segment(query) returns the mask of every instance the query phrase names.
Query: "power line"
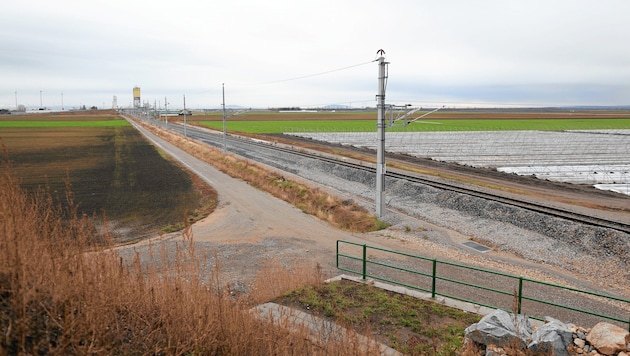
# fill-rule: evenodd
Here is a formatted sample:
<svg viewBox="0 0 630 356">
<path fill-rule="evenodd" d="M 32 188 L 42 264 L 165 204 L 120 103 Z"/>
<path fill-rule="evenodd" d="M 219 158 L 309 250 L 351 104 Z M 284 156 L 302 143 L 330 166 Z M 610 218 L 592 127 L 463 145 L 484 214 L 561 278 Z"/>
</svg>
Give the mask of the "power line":
<svg viewBox="0 0 630 356">
<path fill-rule="evenodd" d="M 344 67 L 326 71 L 312 74 L 295 77 L 285 79 L 269 81 L 250 84 L 251 85 L 265 85 L 278 83 L 297 80 L 318 76 L 349 69 L 369 64 L 374 62 L 374 60 L 362 63 Z"/>
<path fill-rule="evenodd" d="M 223 82 L 222 85 L 230 84 L 233 87 L 241 88 L 249 86 L 253 86 L 266 85 L 285 82 L 298 80 L 312 77 L 324 75 L 353 68 L 369 64 L 374 62 L 377 60 L 372 60 L 367 62 L 361 63 L 339 68 L 317 73 L 295 77 L 277 80 L 268 81 L 260 82 L 249 82 L 251 83 L 243 82 Z M 207 93 L 214 92 L 209 90 L 200 90 L 195 93 L 203 95 Z"/>
<path fill-rule="evenodd" d="M 377 60 L 373 60 L 361 63 L 343 67 L 316 73 L 295 77 L 276 80 L 267 81 L 254 83 L 234 83 L 236 88 L 240 87 L 241 88 L 251 86 L 257 86 L 274 84 L 303 79 L 313 77 L 320 76 L 353 68 L 369 64 L 374 62 Z M 224 89 L 226 84 L 227 83 L 222 83 Z M 305 105 L 308 106 L 320 106 L 318 105 Z M 305 106 L 304 104 L 299 106 Z"/>
</svg>

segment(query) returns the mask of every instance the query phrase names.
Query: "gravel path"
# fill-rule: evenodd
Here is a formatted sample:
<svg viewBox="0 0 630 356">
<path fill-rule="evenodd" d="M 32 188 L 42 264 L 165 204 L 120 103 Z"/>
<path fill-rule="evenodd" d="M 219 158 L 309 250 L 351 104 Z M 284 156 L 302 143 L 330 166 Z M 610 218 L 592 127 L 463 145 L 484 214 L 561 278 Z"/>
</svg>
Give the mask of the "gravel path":
<svg viewBox="0 0 630 356">
<path fill-rule="evenodd" d="M 546 221 L 544 217 L 521 211 L 510 210 L 500 205 L 487 203 L 478 199 L 453 196 L 432 188 L 402 181 L 387 181 L 389 211 L 383 219 L 393 225 L 389 229 L 367 234 L 353 234 L 337 230 L 289 205 L 226 175 L 139 128 L 144 134 L 219 191 L 219 205 L 216 212 L 192 227 L 195 251 L 207 256 L 203 263 L 209 274 L 215 264 L 215 257 L 220 261 L 223 280 L 246 293 L 256 274 L 265 263 L 274 260 L 286 265 L 297 263 L 320 264 L 327 276 L 338 274 L 335 265 L 335 241 L 340 239 L 484 267 L 531 278 L 629 296 L 627 281 L 630 277 L 624 256 L 628 256 L 630 237 L 568 224 L 558 221 Z M 351 198 L 373 209 L 373 178 L 318 162 L 298 161 L 291 164 L 291 173 L 282 173 L 289 179 L 310 181 L 343 197 Z M 179 232 L 119 249 L 121 256 L 129 259 L 137 254 L 142 261 L 149 261 L 150 242 L 164 241 L 170 260 L 175 260 L 175 251 L 191 248 Z M 472 238 L 494 248 L 491 252 L 482 253 L 461 244 Z M 287 158 L 278 157 L 277 161 L 286 166 Z M 274 163 L 267 160 L 263 163 L 272 167 Z M 620 250 L 611 252 L 610 246 Z"/>
<path fill-rule="evenodd" d="M 332 228 L 324 222 L 286 203 L 250 186 L 246 183 L 223 174 L 212 166 L 193 157 L 138 126 L 138 129 L 161 148 L 201 177 L 219 192 L 219 205 L 214 213 L 193 225 L 192 230 L 194 245 L 197 252 L 208 257 L 204 267 L 209 273 L 215 265 L 215 256 L 221 265 L 222 277 L 230 283 L 244 287 L 249 284 L 264 264 L 275 260 L 287 266 L 297 262 L 314 265 L 319 262 L 330 276 L 335 272 L 335 244 L 338 239 L 361 242 L 361 237 Z M 151 248 L 155 249 L 155 242 L 163 241 L 170 259 L 174 261 L 175 251 L 190 248 L 180 233 L 173 233 L 119 249 L 123 257 L 130 258 L 137 253 L 143 262 L 149 262 Z"/>
</svg>

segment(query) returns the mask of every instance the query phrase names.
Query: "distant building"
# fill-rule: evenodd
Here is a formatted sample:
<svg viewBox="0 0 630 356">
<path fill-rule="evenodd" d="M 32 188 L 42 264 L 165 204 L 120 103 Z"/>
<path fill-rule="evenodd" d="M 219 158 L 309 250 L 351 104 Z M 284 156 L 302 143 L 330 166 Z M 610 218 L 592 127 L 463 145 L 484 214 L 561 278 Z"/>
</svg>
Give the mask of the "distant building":
<svg viewBox="0 0 630 356">
<path fill-rule="evenodd" d="M 133 97 L 134 101 L 133 102 L 133 106 L 134 108 L 138 108 L 141 106 L 141 102 L 140 87 L 137 87 L 137 86 L 133 88 Z"/>
</svg>

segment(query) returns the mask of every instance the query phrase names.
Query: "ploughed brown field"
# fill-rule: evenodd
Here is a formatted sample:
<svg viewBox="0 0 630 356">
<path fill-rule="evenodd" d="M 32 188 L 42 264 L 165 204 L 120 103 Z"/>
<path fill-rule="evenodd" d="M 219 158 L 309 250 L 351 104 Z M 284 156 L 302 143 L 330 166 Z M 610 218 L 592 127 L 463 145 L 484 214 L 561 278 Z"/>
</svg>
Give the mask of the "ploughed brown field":
<svg viewBox="0 0 630 356">
<path fill-rule="evenodd" d="M 110 127 L 89 126 L 83 127 L 52 127 L 0 128 L 0 142 L 6 150 L 1 160 L 2 170 L 11 167 L 13 174 L 27 191 L 49 190 L 57 203 L 67 207 L 67 192 L 72 191 L 72 197 L 80 215 L 94 216 L 98 221 L 105 217 L 112 234 L 119 239 L 138 238 L 157 231 L 183 225 L 185 220 L 194 221 L 217 202 L 215 193 L 199 180 L 165 157 L 136 130 L 130 125 Z M 39 114 L 28 116 L 17 116 L 3 119 L 38 121 L 78 121 L 123 120 L 113 112 L 84 112 L 80 115 Z"/>
</svg>

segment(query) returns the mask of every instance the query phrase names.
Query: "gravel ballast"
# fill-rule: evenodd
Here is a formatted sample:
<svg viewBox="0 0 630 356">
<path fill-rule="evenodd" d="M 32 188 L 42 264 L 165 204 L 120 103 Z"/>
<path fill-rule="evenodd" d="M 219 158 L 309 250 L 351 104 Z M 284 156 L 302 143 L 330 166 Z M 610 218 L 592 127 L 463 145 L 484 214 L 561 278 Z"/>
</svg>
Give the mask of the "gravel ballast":
<svg viewBox="0 0 630 356">
<path fill-rule="evenodd" d="M 456 231 L 502 251 L 509 252 L 533 262 L 544 263 L 598 279 L 612 279 L 616 281 L 626 281 L 630 279 L 628 259 L 630 255 L 630 235 L 611 229 L 599 228 L 572 222 L 500 203 L 447 191 L 410 181 L 387 178 L 386 185 L 388 213 L 381 219 L 393 225 L 405 224 L 406 215 Z M 296 159 L 290 155 L 276 152 L 273 156 L 266 155 L 260 150 L 247 152 L 246 157 L 354 197 L 370 210 L 374 210 L 375 176 L 361 171 L 307 158 Z"/>
</svg>

